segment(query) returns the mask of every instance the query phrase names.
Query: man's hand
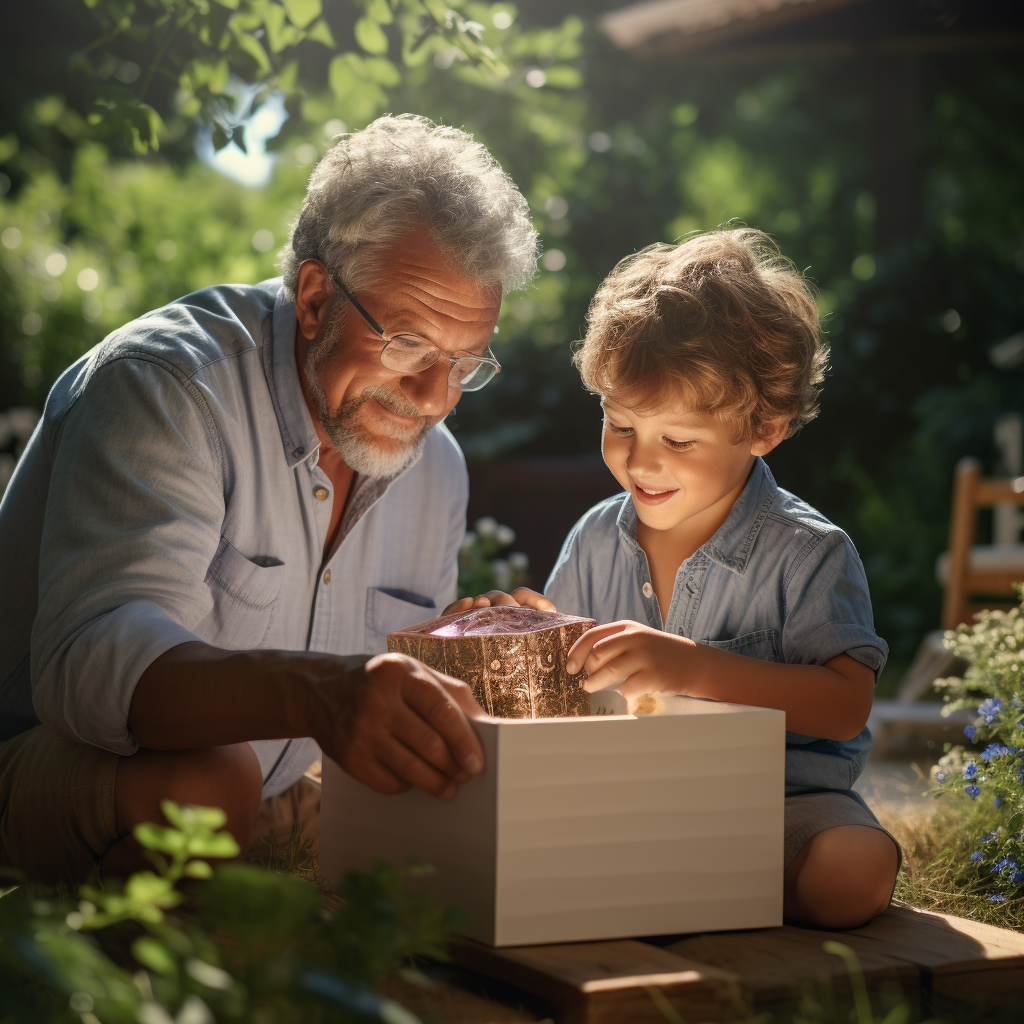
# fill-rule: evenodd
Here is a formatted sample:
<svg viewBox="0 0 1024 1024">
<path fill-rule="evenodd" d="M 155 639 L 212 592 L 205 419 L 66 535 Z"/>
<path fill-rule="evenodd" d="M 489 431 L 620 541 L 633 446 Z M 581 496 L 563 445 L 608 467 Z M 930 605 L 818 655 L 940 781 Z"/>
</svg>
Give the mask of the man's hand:
<svg viewBox="0 0 1024 1024">
<path fill-rule="evenodd" d="M 614 685 L 626 697 L 658 692 L 686 694 L 687 668 L 699 654 L 697 644 L 690 639 L 660 631 L 634 621 L 624 620 L 593 628 L 582 635 L 570 650 L 567 661 L 567 671 L 574 674 L 584 668 L 589 674 L 583 685 L 590 693 Z"/>
<path fill-rule="evenodd" d="M 484 768 L 483 750 L 466 717 L 484 717 L 484 712 L 474 700 L 467 685 L 435 671 L 404 655 L 388 654 L 374 657 L 360 670 L 348 672 L 344 680 L 318 683 L 315 689 L 321 728 L 314 735 L 326 754 L 334 759 L 351 775 L 381 793 L 398 794 L 416 785 L 444 800 L 453 799 L 460 783 L 466 783 Z"/>
<path fill-rule="evenodd" d="M 493 590 L 476 597 L 467 597 L 450 604 L 441 615 L 446 615 L 468 611 L 474 608 L 483 608 L 491 606 L 529 607 L 545 611 L 556 611 L 555 605 L 541 594 L 526 587 L 520 587 L 513 591 L 511 595 L 497 590 Z"/>
</svg>

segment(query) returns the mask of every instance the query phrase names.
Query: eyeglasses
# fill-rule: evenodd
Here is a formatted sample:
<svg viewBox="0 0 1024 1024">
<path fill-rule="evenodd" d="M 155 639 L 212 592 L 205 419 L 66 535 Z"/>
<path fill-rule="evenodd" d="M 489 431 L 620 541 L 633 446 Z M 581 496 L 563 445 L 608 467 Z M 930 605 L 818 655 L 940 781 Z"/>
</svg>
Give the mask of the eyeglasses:
<svg viewBox="0 0 1024 1024">
<path fill-rule="evenodd" d="M 421 372 L 435 365 L 441 357 L 446 358 L 450 364 L 448 385 L 464 391 L 477 391 L 485 386 L 501 368 L 489 347 L 483 356 L 466 355 L 450 356 L 429 341 L 406 335 L 400 335 L 389 338 L 384 330 L 367 312 L 355 297 L 337 277 L 331 278 L 367 323 L 385 342 L 380 354 L 380 361 L 384 366 L 397 372 L 412 373 Z"/>
</svg>

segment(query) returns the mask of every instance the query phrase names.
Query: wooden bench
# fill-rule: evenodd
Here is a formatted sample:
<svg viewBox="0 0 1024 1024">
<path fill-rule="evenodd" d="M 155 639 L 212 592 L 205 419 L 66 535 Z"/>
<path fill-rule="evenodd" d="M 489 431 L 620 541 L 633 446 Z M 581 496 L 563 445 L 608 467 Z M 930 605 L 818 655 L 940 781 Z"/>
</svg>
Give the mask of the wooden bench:
<svg viewBox="0 0 1024 1024">
<path fill-rule="evenodd" d="M 968 920 L 897 905 L 863 928 L 840 933 L 790 925 L 755 931 L 715 933 L 654 940 L 627 940 L 496 949 L 468 940 L 458 940 L 451 949 L 454 960 L 461 967 L 514 987 L 552 1007 L 560 1021 L 584 1024 L 667 1024 L 674 1012 L 686 1022 L 740 1021 L 762 1010 L 799 999 L 802 992 L 825 985 L 839 998 L 851 988 L 844 960 L 822 949 L 827 940 L 842 942 L 857 954 L 868 990 L 907 996 L 929 1014 L 961 1004 L 1024 1005 L 1024 934 Z"/>
</svg>

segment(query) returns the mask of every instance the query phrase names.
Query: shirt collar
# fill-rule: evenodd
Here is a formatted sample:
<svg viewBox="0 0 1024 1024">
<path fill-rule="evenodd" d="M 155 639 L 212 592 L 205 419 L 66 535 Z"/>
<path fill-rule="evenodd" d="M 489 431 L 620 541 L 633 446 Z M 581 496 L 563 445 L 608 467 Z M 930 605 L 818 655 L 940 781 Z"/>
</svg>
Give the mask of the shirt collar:
<svg viewBox="0 0 1024 1024">
<path fill-rule="evenodd" d="M 744 488 L 725 522 L 702 548 L 712 559 L 724 567 L 740 575 L 744 573 L 751 550 L 775 500 L 778 488 L 773 476 L 762 458 L 756 457 Z"/>
<path fill-rule="evenodd" d="M 761 457 L 756 458 L 745 485 L 725 522 L 699 550 L 714 561 L 739 575 L 743 574 L 754 543 L 774 502 L 778 488 L 773 476 Z M 616 521 L 620 534 L 631 547 L 636 548 L 637 516 L 631 495 L 626 491 Z"/>
<path fill-rule="evenodd" d="M 264 342 L 264 365 L 288 465 L 292 468 L 312 457 L 318 457 L 320 443 L 302 391 L 295 359 L 295 339 L 296 319 L 294 302 L 289 299 L 282 285 L 276 298 L 269 335 Z"/>
</svg>

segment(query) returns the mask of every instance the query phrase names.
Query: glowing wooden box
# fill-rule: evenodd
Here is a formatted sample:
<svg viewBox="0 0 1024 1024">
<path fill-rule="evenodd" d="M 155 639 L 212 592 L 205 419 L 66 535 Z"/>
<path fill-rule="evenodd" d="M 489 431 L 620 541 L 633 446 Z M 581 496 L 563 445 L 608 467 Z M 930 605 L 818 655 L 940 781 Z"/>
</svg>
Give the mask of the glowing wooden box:
<svg viewBox="0 0 1024 1024">
<path fill-rule="evenodd" d="M 364 869 L 378 856 L 401 866 L 413 860 L 433 865 L 437 872 L 425 882 L 445 903 L 461 906 L 466 915 L 465 934 L 495 946 L 561 942 L 776 926 L 782 923 L 785 714 L 773 710 L 685 698 L 667 698 L 665 715 L 636 718 L 622 715 L 549 719 L 486 720 L 473 722 L 487 757 L 485 770 L 446 804 L 418 789 L 398 796 L 379 795 L 324 759 L 320 860 L 322 874 L 333 879 L 346 869 Z"/>
<path fill-rule="evenodd" d="M 582 683 L 587 673 L 568 674 L 565 663 L 570 648 L 585 632 L 596 625 L 596 620 L 520 607 L 487 607 L 442 617 L 388 634 L 388 651 L 406 654 L 471 686 L 475 698 L 488 714 L 503 718 L 571 717 L 590 714 L 590 698 Z"/>
</svg>

